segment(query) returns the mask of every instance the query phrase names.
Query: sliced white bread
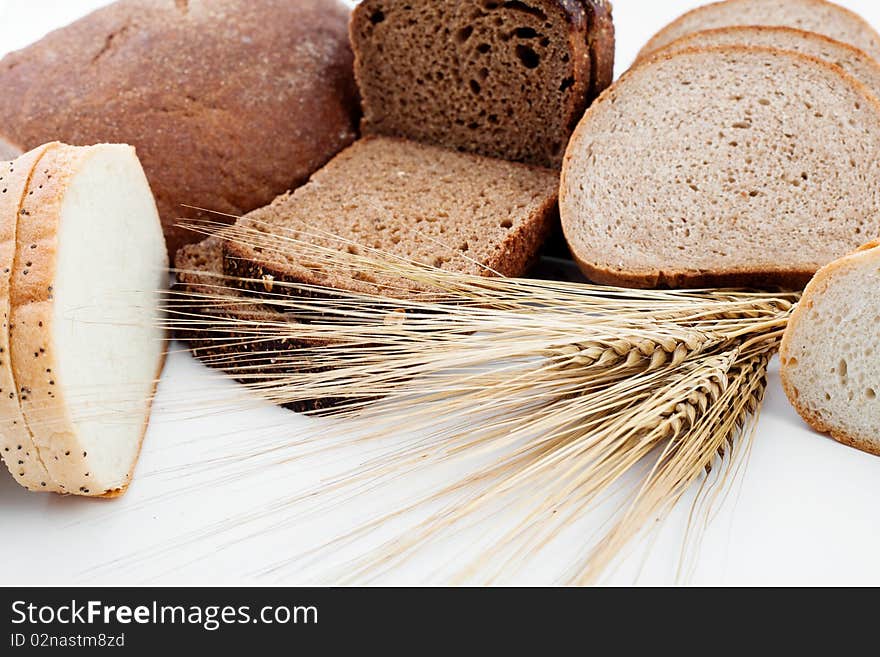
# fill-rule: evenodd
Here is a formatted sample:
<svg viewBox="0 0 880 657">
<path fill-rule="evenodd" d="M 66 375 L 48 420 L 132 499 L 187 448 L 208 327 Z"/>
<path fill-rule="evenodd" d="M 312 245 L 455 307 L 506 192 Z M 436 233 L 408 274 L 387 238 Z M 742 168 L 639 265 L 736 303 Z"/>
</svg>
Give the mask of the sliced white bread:
<svg viewBox="0 0 880 657">
<path fill-rule="evenodd" d="M 51 477 L 68 494 L 112 497 L 124 492 L 131 479 L 149 418 L 155 386 L 163 364 L 166 344 L 159 316 L 160 291 L 167 283 L 166 249 L 155 202 L 133 147 L 118 145 L 78 147 L 54 145 L 47 149 L 34 171 L 20 212 L 12 284 L 12 362 L 26 420 Z"/>
<path fill-rule="evenodd" d="M 787 27 L 738 26 L 707 30 L 686 35 L 661 49 L 655 54 L 664 55 L 684 50 L 734 45 L 769 47 L 799 52 L 838 66 L 867 86 L 876 96 L 880 97 L 880 63 L 856 47 L 816 33 Z"/>
<path fill-rule="evenodd" d="M 9 336 L 10 298 L 10 286 L 16 251 L 17 220 L 32 171 L 47 147 L 42 146 L 10 162 L 0 163 L 0 311 L 2 318 L 0 329 L 0 455 L 12 475 L 20 485 L 34 491 L 61 492 L 48 473 L 22 413 L 18 387 L 13 374 Z"/>
<path fill-rule="evenodd" d="M 807 31 L 816 32 L 859 48 L 875 59 L 880 59 L 880 34 L 866 21 L 856 13 L 826 0 L 725 0 L 696 8 L 675 20 L 651 38 L 639 54 L 637 60 L 645 58 L 672 42 L 690 33 L 724 27 L 754 25 L 791 27 Z"/>
<path fill-rule="evenodd" d="M 788 398 L 803 418 L 818 431 L 829 434 L 840 443 L 880 456 L 880 328 L 880 304 L 876 291 L 880 286 L 880 242 L 872 242 L 858 251 L 823 268 L 810 283 L 787 328 L 781 347 L 782 381 Z"/>
<path fill-rule="evenodd" d="M 876 192 L 880 171 L 880 105 L 865 86 L 837 67 L 792 51 L 731 46 L 662 55 L 630 71 L 585 114 L 566 152 L 559 205 L 566 238 L 585 275 L 598 282 L 641 287 L 690 287 L 738 285 L 803 287 L 818 269 L 880 233 L 880 195 Z"/>
</svg>

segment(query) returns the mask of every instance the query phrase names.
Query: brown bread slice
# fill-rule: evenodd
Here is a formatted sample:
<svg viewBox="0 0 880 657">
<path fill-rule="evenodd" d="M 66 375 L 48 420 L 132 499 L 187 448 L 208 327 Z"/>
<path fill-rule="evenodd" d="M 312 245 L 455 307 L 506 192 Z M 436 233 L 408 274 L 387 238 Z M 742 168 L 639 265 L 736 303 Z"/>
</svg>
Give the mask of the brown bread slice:
<svg viewBox="0 0 880 657">
<path fill-rule="evenodd" d="M 779 285 L 801 287 L 822 266 L 851 251 L 867 238 L 880 234 L 880 199 L 875 188 L 880 172 L 880 105 L 867 88 L 839 68 L 795 52 L 730 46 L 661 56 L 630 71 L 588 111 L 568 149 L 561 188 L 561 216 L 567 240 L 584 273 L 595 281 L 642 287 L 669 286 Z"/>
<path fill-rule="evenodd" d="M 588 105 L 613 80 L 614 34 L 610 3 L 604 0 L 365 0 L 353 11 L 351 37 L 356 56 L 355 70 L 364 105 L 363 133 L 402 137 L 507 160 L 559 168 L 569 136 Z"/>
<path fill-rule="evenodd" d="M 277 280 L 372 293 L 407 294 L 412 288 L 399 281 L 377 281 L 354 271 L 329 271 L 307 262 L 297 254 L 295 244 L 282 244 L 276 236 L 281 235 L 336 249 L 347 248 L 333 235 L 366 247 L 444 269 L 476 275 L 523 275 L 536 258 L 539 248 L 557 219 L 558 174 L 553 171 L 396 139 L 377 137 L 362 139 L 316 173 L 307 185 L 240 219 L 236 226 L 264 234 L 268 241 L 284 249 L 283 253 L 263 251 L 259 246 L 238 241 L 226 243 L 224 270 L 229 277 L 258 280 L 250 286 L 260 293 Z"/>
<path fill-rule="evenodd" d="M 285 375 L 308 370 L 293 367 L 284 360 L 298 349 L 323 346 L 320 342 L 307 340 L 295 341 L 287 338 L 257 339 L 253 332 L 253 325 L 258 322 L 269 322 L 276 325 L 292 322 L 289 317 L 269 304 L 255 303 L 253 297 L 245 297 L 223 275 L 223 243 L 218 237 L 210 237 L 204 241 L 181 248 L 176 255 L 177 289 L 183 295 L 173 297 L 172 306 L 174 312 L 172 323 L 178 326 L 177 336 L 189 345 L 194 356 L 211 367 L 222 370 L 239 381 L 248 384 L 271 383 L 273 375 Z M 325 398 L 288 403 L 286 407 L 297 412 L 309 412 L 336 406 L 341 400 Z M 235 331 L 234 322 L 242 322 L 245 330 Z M 189 320 L 202 321 L 206 323 L 186 325 Z M 205 298 L 211 296 L 222 298 L 218 301 Z"/>
<path fill-rule="evenodd" d="M 817 431 L 828 434 L 841 443 L 880 456 L 880 360 L 878 354 L 877 330 L 880 312 L 876 291 L 880 285 L 880 242 L 874 242 L 822 269 L 810 283 L 787 328 L 781 347 L 782 381 L 788 397 L 801 416 Z"/>
<path fill-rule="evenodd" d="M 199 215 L 182 204 L 237 216 L 271 202 L 277 195 L 304 183 L 310 175 L 355 139 L 359 112 L 348 33 L 349 9 L 338 0 L 122 0 L 109 5 L 0 60 L 0 133 L 13 143 L 27 149 L 55 139 L 82 146 L 103 142 L 129 143 L 136 147 L 154 191 L 171 253 L 195 235 L 176 226 L 179 218 Z"/>
<path fill-rule="evenodd" d="M 659 50 L 657 54 L 670 54 L 676 51 L 732 45 L 771 47 L 799 52 L 838 66 L 867 86 L 875 96 L 880 97 L 880 62 L 853 46 L 816 33 L 785 27 L 747 26 L 739 26 L 707 30 L 693 33 L 685 36 Z"/>
<path fill-rule="evenodd" d="M 638 56 L 639 61 L 676 40 L 690 33 L 716 28 L 736 26 L 785 26 L 818 33 L 855 46 L 874 58 L 880 60 L 880 36 L 874 28 L 856 13 L 826 0 L 725 0 L 696 8 L 680 17 L 661 30 L 647 43 Z"/>
</svg>

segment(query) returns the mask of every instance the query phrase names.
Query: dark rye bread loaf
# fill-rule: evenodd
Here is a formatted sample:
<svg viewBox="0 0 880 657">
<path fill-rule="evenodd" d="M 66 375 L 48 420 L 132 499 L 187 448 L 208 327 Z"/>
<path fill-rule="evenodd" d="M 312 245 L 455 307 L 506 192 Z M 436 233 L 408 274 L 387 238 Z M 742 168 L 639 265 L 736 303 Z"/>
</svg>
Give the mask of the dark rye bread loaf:
<svg viewBox="0 0 880 657">
<path fill-rule="evenodd" d="M 254 280 L 240 283 L 260 293 L 272 288 L 273 281 L 287 281 L 363 292 L 407 295 L 411 286 L 402 282 L 379 282 L 360 272 L 328 270 L 303 260 L 294 244 L 280 242 L 278 234 L 335 249 L 347 248 L 332 236 L 344 238 L 358 244 L 447 270 L 477 275 L 490 275 L 490 270 L 506 276 L 520 276 L 526 272 L 557 218 L 558 175 L 553 171 L 382 136 L 361 139 L 313 176 L 308 184 L 237 221 L 238 228 L 255 231 L 280 248 L 268 250 L 238 240 L 226 243 L 224 269 L 227 276 Z"/>
<path fill-rule="evenodd" d="M 24 150 L 55 139 L 79 146 L 107 141 L 135 145 L 156 197 L 170 250 L 197 237 L 174 226 L 178 218 L 197 215 L 181 203 L 237 216 L 268 203 L 279 194 L 296 187 L 354 139 L 359 112 L 348 33 L 349 10 L 338 0 L 120 0 L 0 60 L 0 137 Z"/>
<path fill-rule="evenodd" d="M 662 55 L 631 70 L 588 111 L 570 143 L 562 176 L 560 207 L 564 232 L 583 273 L 596 282 L 642 287 L 765 286 L 803 287 L 816 271 L 880 232 L 880 195 L 876 192 L 880 170 L 880 103 L 863 84 L 833 65 L 795 52 L 753 47 L 728 46 Z"/>
<path fill-rule="evenodd" d="M 363 133 L 401 137 L 498 158 L 559 169 L 568 139 L 587 106 L 613 80 L 614 38 L 611 4 L 604 0 L 365 0 L 354 11 L 350 33 L 356 56 L 356 74 L 364 105 Z"/>
<path fill-rule="evenodd" d="M 258 304 L 229 285 L 223 274 L 223 254 L 222 241 L 213 236 L 198 243 L 184 246 L 176 253 L 175 266 L 177 280 L 176 291 L 182 294 L 171 297 L 172 323 L 177 328 L 176 336 L 188 344 L 194 356 L 208 365 L 225 372 L 240 382 L 255 385 L 272 383 L 273 377 L 308 371 L 304 368 L 294 369 L 286 359 L 299 349 L 323 346 L 318 341 L 295 341 L 284 337 L 256 339 L 252 327 L 259 322 L 268 322 L 279 325 L 293 320 L 269 304 Z M 297 412 L 308 412 L 337 406 L 342 400 L 325 398 L 288 403 L 286 407 Z M 235 330 L 235 322 L 240 322 L 243 328 L 240 332 Z"/>
</svg>

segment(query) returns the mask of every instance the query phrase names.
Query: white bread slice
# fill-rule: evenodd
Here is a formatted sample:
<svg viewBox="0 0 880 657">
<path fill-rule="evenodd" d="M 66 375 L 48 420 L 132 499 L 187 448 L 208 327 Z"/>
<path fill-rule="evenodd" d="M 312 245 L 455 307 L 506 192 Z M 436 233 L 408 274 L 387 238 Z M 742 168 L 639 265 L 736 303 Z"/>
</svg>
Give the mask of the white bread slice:
<svg viewBox="0 0 880 657">
<path fill-rule="evenodd" d="M 799 52 L 838 66 L 867 86 L 875 96 L 880 97 L 880 63 L 872 57 L 852 45 L 832 39 L 824 35 L 788 27 L 743 26 L 705 30 L 689 34 L 658 50 L 656 55 L 667 55 L 678 51 L 699 48 L 707 48 L 732 45 L 769 47 Z"/>
<path fill-rule="evenodd" d="M 2 316 L 2 326 L 0 330 L 0 454 L 10 472 L 19 484 L 33 491 L 61 492 L 48 473 L 23 416 L 20 399 L 12 368 L 9 334 L 10 298 L 10 285 L 16 251 L 16 237 L 18 216 L 31 174 L 47 146 L 42 146 L 10 162 L 0 163 L 0 312 Z"/>
<path fill-rule="evenodd" d="M 560 210 L 566 238 L 585 275 L 598 282 L 641 287 L 765 286 L 803 287 L 818 269 L 880 233 L 880 195 L 876 192 L 880 171 L 880 104 L 867 88 L 839 68 L 798 53 L 761 48 L 730 46 L 662 55 L 630 71 L 587 112 L 567 149 L 561 185 Z"/>
<path fill-rule="evenodd" d="M 110 497 L 124 493 L 131 479 L 149 418 L 155 386 L 163 364 L 166 345 L 160 319 L 160 290 L 167 285 L 166 249 L 155 202 L 133 147 L 121 145 L 82 147 L 54 145 L 46 150 L 32 175 L 19 218 L 15 269 L 12 281 L 12 361 L 26 420 L 52 478 L 69 494 Z"/>
<path fill-rule="evenodd" d="M 822 269 L 808 286 L 786 330 L 781 348 L 782 380 L 788 398 L 803 418 L 817 431 L 828 434 L 841 443 L 880 456 L 880 335 L 880 304 L 876 292 L 880 285 L 880 241 L 876 241 Z"/>
<path fill-rule="evenodd" d="M 880 34 L 866 21 L 856 13 L 826 0 L 724 0 L 699 7 L 681 16 L 652 37 L 639 54 L 637 61 L 645 58 L 672 42 L 690 33 L 716 28 L 747 25 L 784 26 L 818 33 L 855 46 L 874 58 L 880 60 Z"/>
</svg>

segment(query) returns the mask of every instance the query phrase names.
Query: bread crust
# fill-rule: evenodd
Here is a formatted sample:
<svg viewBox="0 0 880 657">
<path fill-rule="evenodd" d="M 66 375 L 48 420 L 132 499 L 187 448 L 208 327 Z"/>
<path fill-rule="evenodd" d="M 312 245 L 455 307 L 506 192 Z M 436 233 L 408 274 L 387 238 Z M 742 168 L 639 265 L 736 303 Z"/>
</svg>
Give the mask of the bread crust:
<svg viewBox="0 0 880 657">
<path fill-rule="evenodd" d="M 12 275 L 15 269 L 16 241 L 19 213 L 33 171 L 46 149 L 52 147 L 47 145 L 36 149 L 20 157 L 14 162 L 0 163 L 0 187 L 2 191 L 0 195 L 0 305 L 2 309 L 2 326 L 0 330 L 0 416 L 2 423 L 0 430 L 0 453 L 10 472 L 19 484 L 32 491 L 43 492 L 61 492 L 40 457 L 40 453 L 23 414 L 18 386 L 15 379 L 11 360 L 10 331 L 11 297 L 10 292 Z"/>
<path fill-rule="evenodd" d="M 686 12 L 657 32 L 645 45 L 635 58 L 637 63 L 665 47 L 656 45 L 666 40 L 668 34 L 678 28 L 680 24 L 695 15 L 700 14 L 717 6 L 726 4 L 729 0 L 719 0 L 696 8 Z M 814 3 L 815 5 L 830 6 L 849 16 L 862 24 L 867 29 L 874 32 L 879 43 L 880 41 L 880 34 L 862 17 L 851 10 L 826 0 L 804 0 Z"/>
<path fill-rule="evenodd" d="M 853 253 L 830 264 L 820 270 L 807 286 L 800 302 L 793 313 L 783 337 L 780 349 L 781 370 L 780 375 L 783 388 L 791 404 L 808 425 L 818 432 L 828 435 L 836 441 L 848 446 L 873 455 L 880 456 L 880 439 L 876 436 L 869 437 L 848 433 L 832 426 L 818 414 L 801 403 L 797 389 L 792 379 L 792 373 L 789 365 L 794 334 L 801 322 L 806 321 L 805 316 L 813 298 L 824 293 L 833 282 L 834 277 L 839 271 L 849 268 L 868 257 L 880 257 L 880 240 L 875 240 L 861 247 Z"/>
<path fill-rule="evenodd" d="M 0 133 L 28 149 L 55 139 L 79 146 L 105 142 L 134 144 L 154 192 L 172 257 L 178 246 L 199 238 L 177 226 L 181 218 L 204 216 L 223 222 L 223 215 L 202 213 L 185 205 L 237 216 L 269 203 L 274 197 L 305 182 L 311 174 L 355 139 L 360 110 L 352 70 L 352 55 L 347 33 L 349 10 L 338 0 L 217 0 L 183 3 L 172 0 L 120 0 L 0 60 Z"/>
<path fill-rule="evenodd" d="M 561 211 L 566 199 L 560 197 L 560 207 L 563 229 L 574 259 L 583 273 L 589 280 L 601 284 L 644 289 L 662 287 L 679 288 L 740 287 L 775 287 L 799 291 L 812 279 L 816 272 L 781 266 L 772 270 L 714 270 L 700 271 L 672 270 L 636 272 L 599 267 L 578 253 L 566 229 L 565 213 Z M 583 135 L 589 132 L 590 118 L 603 107 L 604 103 L 612 101 L 620 86 L 632 76 L 644 74 L 652 64 L 663 61 L 669 61 L 684 55 L 718 52 L 763 52 L 808 61 L 837 75 L 861 95 L 866 103 L 873 107 L 880 122 L 880 101 L 866 85 L 834 64 L 794 51 L 758 46 L 736 46 L 730 45 L 707 48 L 690 48 L 673 52 L 662 51 L 650 57 L 638 66 L 631 68 L 590 107 L 575 131 L 567 149 L 561 177 L 560 190 L 567 189 L 568 161 L 575 157 L 575 152 Z"/>
<path fill-rule="evenodd" d="M 63 493 L 94 497 L 117 497 L 123 494 L 131 481 L 136 460 L 123 485 L 111 489 L 93 490 L 87 482 L 84 464 L 87 454 L 82 452 L 62 389 L 54 384 L 53 373 L 57 371 L 55 347 L 52 341 L 52 328 L 54 321 L 54 283 L 56 279 L 58 248 L 57 238 L 64 198 L 69 183 L 79 170 L 79 164 L 92 155 L 89 150 L 55 143 L 46 150 L 34 171 L 19 217 L 15 263 L 11 285 L 11 353 L 13 368 L 21 397 L 24 416 L 33 434 L 42 460 Z M 146 421 L 137 447 L 139 454 L 147 426 Z M 164 364 L 164 354 L 153 387 L 153 393 Z"/>
<path fill-rule="evenodd" d="M 880 71 L 880 63 L 868 54 L 854 45 L 834 39 L 826 35 L 786 26 L 762 26 L 734 26 L 708 29 L 686 35 L 660 48 L 645 59 L 650 59 L 654 56 L 662 53 L 667 54 L 700 46 L 689 45 L 691 41 L 699 36 L 719 34 L 740 33 L 745 34 L 754 31 L 766 34 L 788 35 L 797 38 L 810 38 L 838 48 L 850 51 L 852 55 L 861 58 L 865 58 L 865 62 Z M 633 66 L 641 65 L 645 60 L 637 60 Z M 779 44 L 778 49 L 785 50 L 783 46 Z M 765 46 L 751 46 L 755 47 L 767 47 Z"/>
</svg>

